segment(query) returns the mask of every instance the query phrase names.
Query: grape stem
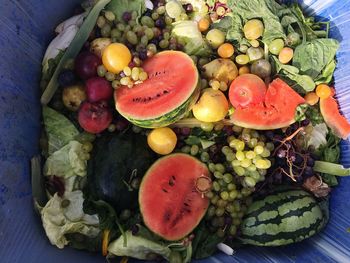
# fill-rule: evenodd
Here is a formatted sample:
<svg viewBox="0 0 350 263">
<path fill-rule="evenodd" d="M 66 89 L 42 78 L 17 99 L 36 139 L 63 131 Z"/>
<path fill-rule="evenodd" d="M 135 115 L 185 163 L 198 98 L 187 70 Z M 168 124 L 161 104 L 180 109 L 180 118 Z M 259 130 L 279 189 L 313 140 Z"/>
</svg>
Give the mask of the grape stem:
<svg viewBox="0 0 350 263">
<path fill-rule="evenodd" d="M 274 154 L 275 155 L 279 149 L 289 141 L 291 140 L 300 132 L 304 130 L 304 127 L 299 127 L 296 131 L 289 136 L 284 139 L 285 140 L 280 141 L 281 144 L 275 149 Z M 287 147 L 288 149 L 288 146 Z"/>
</svg>

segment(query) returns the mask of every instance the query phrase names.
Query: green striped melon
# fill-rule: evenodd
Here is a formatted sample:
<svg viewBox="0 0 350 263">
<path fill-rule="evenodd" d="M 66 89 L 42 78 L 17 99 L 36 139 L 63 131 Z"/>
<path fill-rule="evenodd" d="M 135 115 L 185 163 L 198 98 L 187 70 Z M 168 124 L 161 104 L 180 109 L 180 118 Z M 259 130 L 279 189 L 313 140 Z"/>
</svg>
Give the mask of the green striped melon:
<svg viewBox="0 0 350 263">
<path fill-rule="evenodd" d="M 135 85 L 131 88 L 124 86 L 117 88 L 114 94 L 116 110 L 123 116 L 135 125 L 146 128 L 152 128 L 163 127 L 173 123 L 182 118 L 189 112 L 197 100 L 200 94 L 199 79 L 199 75 L 196 66 L 190 57 L 185 53 L 178 51 L 163 51 L 145 61 L 142 67 L 148 74 L 149 78 L 142 83 Z"/>
<path fill-rule="evenodd" d="M 320 206 L 311 194 L 302 190 L 288 190 L 290 191 L 279 192 L 268 196 L 261 200 L 255 201 L 249 208 L 241 226 L 242 234 L 241 241 L 246 244 L 261 246 L 281 246 L 301 241 L 314 235 L 320 231 L 325 225 L 327 221 Z"/>
</svg>

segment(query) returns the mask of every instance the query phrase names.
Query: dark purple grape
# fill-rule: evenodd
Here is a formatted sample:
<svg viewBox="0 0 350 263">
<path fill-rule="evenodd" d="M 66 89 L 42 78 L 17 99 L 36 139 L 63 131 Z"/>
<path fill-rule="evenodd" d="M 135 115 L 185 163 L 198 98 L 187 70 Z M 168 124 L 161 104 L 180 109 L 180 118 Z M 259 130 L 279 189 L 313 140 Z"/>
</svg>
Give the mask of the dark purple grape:
<svg viewBox="0 0 350 263">
<path fill-rule="evenodd" d="M 185 136 L 189 136 L 191 133 L 191 129 L 187 127 L 185 127 L 181 129 L 181 134 Z"/>
<path fill-rule="evenodd" d="M 295 178 L 297 183 L 303 183 L 303 177 L 299 175 L 300 176 L 296 176 Z"/>
<path fill-rule="evenodd" d="M 310 124 L 310 120 L 308 119 L 306 119 L 301 122 L 301 126 L 303 126 L 304 127 L 309 125 Z"/>
<path fill-rule="evenodd" d="M 232 218 L 227 216 L 226 218 L 225 216 L 225 225 L 231 225 L 232 223 Z"/>
<path fill-rule="evenodd" d="M 165 28 L 166 26 L 166 24 L 164 18 L 160 18 L 155 21 L 155 26 L 161 29 Z"/>
<path fill-rule="evenodd" d="M 153 44 L 157 46 L 159 45 L 159 41 L 155 38 L 152 39 L 152 41 L 151 39 L 149 43 Z"/>
<path fill-rule="evenodd" d="M 176 45 L 176 49 L 179 50 L 183 50 L 184 46 L 182 44 L 178 43 Z"/>
<path fill-rule="evenodd" d="M 273 140 L 274 136 L 274 132 L 272 131 L 267 131 L 266 130 L 265 135 L 267 138 L 267 139 L 272 140 Z"/>
<path fill-rule="evenodd" d="M 152 10 L 151 9 L 147 9 L 143 15 L 143 16 L 147 16 L 151 17 L 152 13 Z"/>
<path fill-rule="evenodd" d="M 311 167 L 313 167 L 315 164 L 315 162 L 313 158 L 312 157 L 308 157 L 307 160 L 307 165 Z"/>
<path fill-rule="evenodd" d="M 73 85 L 77 80 L 76 76 L 72 70 L 65 70 L 61 72 L 58 77 L 58 82 L 60 86 L 65 87 Z"/>
<path fill-rule="evenodd" d="M 139 229 L 138 225 L 134 225 L 131 227 L 132 235 L 136 235 L 139 231 Z"/>
<path fill-rule="evenodd" d="M 176 135 L 180 135 L 181 133 L 181 128 L 177 127 L 173 128 L 173 130 Z"/>
<path fill-rule="evenodd" d="M 126 129 L 129 125 L 129 122 L 125 119 L 121 119 L 117 121 L 115 125 L 116 125 L 116 130 L 118 131 L 122 131 Z"/>
<path fill-rule="evenodd" d="M 97 75 L 97 67 L 102 64 L 101 60 L 98 56 L 93 53 L 89 52 L 81 52 L 77 57 L 75 61 L 75 70 L 77 74 L 80 78 L 85 80 L 95 76 Z"/>
<path fill-rule="evenodd" d="M 287 154 L 287 151 L 283 149 L 279 149 L 277 152 L 277 157 L 283 159 L 281 158 L 285 158 Z"/>
<path fill-rule="evenodd" d="M 139 52 L 139 58 L 142 60 L 146 60 L 147 58 L 147 50 L 143 50 Z"/>
<path fill-rule="evenodd" d="M 294 163 L 297 165 L 301 165 L 302 164 L 304 160 L 301 155 L 297 154 L 295 157 L 295 159 Z"/>
<path fill-rule="evenodd" d="M 234 133 L 231 126 L 224 126 L 223 130 L 226 134 L 228 136 L 234 135 L 232 134 Z"/>
<path fill-rule="evenodd" d="M 189 13 L 193 12 L 193 8 L 192 4 L 187 4 L 186 6 L 185 4 L 185 9 L 187 13 Z"/>
<path fill-rule="evenodd" d="M 282 141 L 283 139 L 284 138 L 280 135 L 276 134 L 277 135 L 274 135 L 272 140 L 275 141 Z"/>
<path fill-rule="evenodd" d="M 131 13 L 126 11 L 126 12 L 123 13 L 122 18 L 125 22 L 129 22 L 132 18 L 132 17 Z"/>
<path fill-rule="evenodd" d="M 310 177 L 314 174 L 313 169 L 312 167 L 307 166 L 304 170 L 304 174 L 303 172 L 304 177 Z"/>
</svg>

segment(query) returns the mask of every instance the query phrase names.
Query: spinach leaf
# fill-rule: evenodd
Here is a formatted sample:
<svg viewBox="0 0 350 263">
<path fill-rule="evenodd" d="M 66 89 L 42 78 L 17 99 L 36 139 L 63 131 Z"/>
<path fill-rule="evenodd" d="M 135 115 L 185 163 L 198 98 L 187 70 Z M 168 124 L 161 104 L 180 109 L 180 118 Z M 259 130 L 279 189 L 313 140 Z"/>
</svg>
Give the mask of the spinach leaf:
<svg viewBox="0 0 350 263">
<path fill-rule="evenodd" d="M 300 93 L 304 93 L 314 90 L 316 85 L 312 78 L 309 76 L 304 74 L 300 74 L 300 72 L 298 68 L 294 66 L 282 64 L 275 56 L 271 56 L 273 65 L 276 72 L 276 74 L 280 75 L 281 77 L 285 79 L 286 78 L 293 82 L 291 86 Z M 290 82 L 287 83 L 290 84 Z"/>
<path fill-rule="evenodd" d="M 284 7 L 280 5 L 275 1 L 271 0 L 228 0 L 227 5 L 231 8 L 232 12 L 232 26 L 226 35 L 228 40 L 241 42 L 243 38 L 243 33 L 242 29 L 244 23 L 253 18 L 257 18 L 262 20 L 265 28 L 262 40 L 265 44 L 269 45 L 273 40 L 278 38 L 285 39 L 286 37 L 284 30 L 277 15 Z"/>
<path fill-rule="evenodd" d="M 217 248 L 217 244 L 218 244 L 224 240 L 225 239 L 220 237 L 215 234 L 216 233 L 211 233 L 208 228 L 205 224 L 206 223 L 202 221 L 195 231 L 194 230 L 195 237 L 192 243 L 193 253 L 193 257 L 196 259 L 202 259 L 210 256 L 216 252 Z"/>
<path fill-rule="evenodd" d="M 38 210 L 42 207 L 47 203 L 47 197 L 45 187 L 45 182 L 44 177 L 42 173 L 41 162 L 41 158 L 40 156 L 36 156 L 31 159 L 31 176 L 32 194 L 34 201 L 35 208 Z"/>
<path fill-rule="evenodd" d="M 124 12 L 129 12 L 136 11 L 139 18 L 146 9 L 144 0 L 111 0 L 109 4 L 107 5 L 106 10 L 112 11 L 115 15 L 117 19 L 121 21 L 123 16 Z"/>
<path fill-rule="evenodd" d="M 295 50 L 293 60 L 293 66 L 294 66 L 300 69 L 301 74 L 309 75 L 313 79 L 317 79 L 324 69 L 333 61 L 337 51 L 339 47 L 339 42 L 334 39 L 314 39 L 298 46 Z M 327 77 L 330 71 L 328 68 Z M 331 69 L 334 69 L 332 65 Z"/>
<path fill-rule="evenodd" d="M 66 62 L 70 59 L 74 59 L 79 53 L 84 44 L 87 40 L 90 34 L 96 23 L 98 17 L 101 11 L 111 0 L 99 0 L 96 4 L 91 10 L 70 45 L 65 52 L 57 66 L 54 73 L 51 78 L 45 90 L 42 95 L 41 100 L 41 104 L 45 105 L 50 101 L 57 89 L 59 85 L 57 79 L 62 69 Z"/>
<path fill-rule="evenodd" d="M 40 85 L 41 90 L 44 91 L 53 75 L 58 65 L 64 54 L 64 51 L 60 51 L 58 55 L 54 58 L 49 59 L 47 63 L 48 65 L 47 71 L 43 70 Z"/>
<path fill-rule="evenodd" d="M 322 72 L 315 80 L 315 82 L 318 86 L 318 84 L 325 83 L 329 84 L 332 81 L 334 72 L 336 68 L 336 62 L 334 58 L 322 71 Z"/>
<path fill-rule="evenodd" d="M 330 131 L 327 137 L 327 144 L 320 147 L 318 151 L 321 160 L 325 162 L 334 163 L 339 163 L 340 157 L 340 147 L 339 145 L 340 139 L 331 132 Z M 321 175 L 324 181 L 330 186 L 334 186 L 338 185 L 338 181 L 335 175 L 334 175 L 330 173 L 322 173 Z"/>
</svg>

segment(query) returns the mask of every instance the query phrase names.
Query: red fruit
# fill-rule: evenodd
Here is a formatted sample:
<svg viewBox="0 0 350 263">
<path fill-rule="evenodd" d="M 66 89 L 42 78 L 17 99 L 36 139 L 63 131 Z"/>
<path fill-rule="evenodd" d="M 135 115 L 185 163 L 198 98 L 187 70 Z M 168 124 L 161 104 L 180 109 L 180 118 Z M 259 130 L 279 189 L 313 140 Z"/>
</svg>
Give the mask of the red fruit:
<svg viewBox="0 0 350 263">
<path fill-rule="evenodd" d="M 83 52 L 78 55 L 75 61 L 75 70 L 78 76 L 82 79 L 88 79 L 97 75 L 97 67 L 102 64 L 101 60 L 98 56 L 93 53 L 89 52 L 85 51 L 87 52 Z"/>
<path fill-rule="evenodd" d="M 106 101 L 102 101 L 98 102 L 84 102 L 81 106 L 79 110 L 78 116 L 78 120 L 80 125 L 85 131 L 96 134 L 101 132 L 107 128 L 111 124 L 112 120 L 112 111 L 110 110 Z"/>
<path fill-rule="evenodd" d="M 238 77 L 231 83 L 229 93 L 229 98 L 232 105 L 236 108 L 241 107 L 245 107 L 258 104 L 264 101 L 265 96 L 267 88 L 263 80 L 257 76 L 253 74 L 245 74 Z"/>
<path fill-rule="evenodd" d="M 112 97 L 113 93 L 113 89 L 110 83 L 110 82 L 103 78 L 99 77 L 95 77 L 88 79 L 86 82 L 86 91 L 88 99 L 90 102 L 94 102 L 102 100 L 108 100 Z"/>
</svg>

